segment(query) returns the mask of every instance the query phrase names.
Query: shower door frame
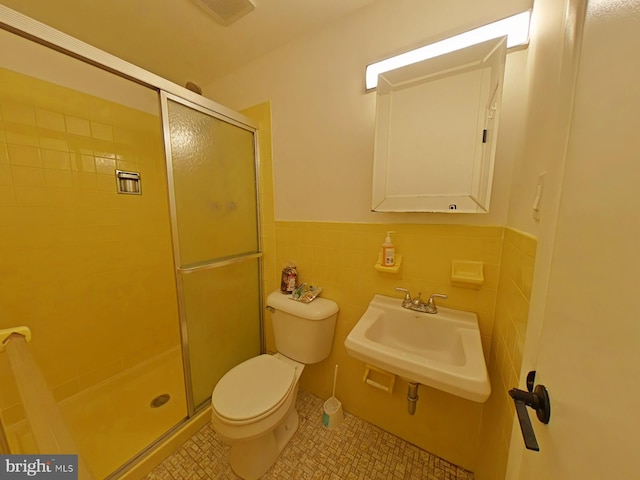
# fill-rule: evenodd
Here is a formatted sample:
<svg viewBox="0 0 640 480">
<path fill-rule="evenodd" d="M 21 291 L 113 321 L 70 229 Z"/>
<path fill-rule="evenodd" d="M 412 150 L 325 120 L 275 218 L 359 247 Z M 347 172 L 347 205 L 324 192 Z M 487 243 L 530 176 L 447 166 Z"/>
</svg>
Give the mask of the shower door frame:
<svg viewBox="0 0 640 480">
<path fill-rule="evenodd" d="M 263 263 L 260 205 L 258 129 L 254 121 L 243 115 L 155 74 L 97 48 L 0 4 L 0 29 L 7 31 L 133 82 L 156 91 L 162 109 L 162 95 L 167 94 L 183 104 L 189 104 L 222 120 L 252 131 L 254 135 L 254 160 L 256 164 L 256 198 L 258 241 L 258 252 L 252 254 L 252 258 L 257 258 L 259 267 L 259 330 L 261 351 L 265 352 L 265 344 L 262 289 Z M 168 438 L 181 427 L 197 416 L 206 406 L 196 411 L 193 405 L 192 393 L 185 373 L 185 391 L 188 401 L 187 416 L 162 436 L 154 440 L 142 451 L 137 453 L 125 464 L 107 477 L 114 478 L 125 472 L 138 462 L 164 439 Z M 180 324 L 181 334 L 183 333 L 182 308 L 179 304 Z M 188 359 L 183 349 L 183 365 L 186 369 Z M 162 121 L 164 134 L 166 126 L 163 112 Z M 173 195 L 171 186 L 167 185 L 169 195 Z M 171 220 L 173 229 L 173 212 L 167 212 L 172 216 Z M 186 337 L 182 335 L 182 343 L 186 342 Z M 179 264 L 175 266 L 177 277 Z M 224 262 L 234 262 L 233 258 Z M 178 297 L 182 293 L 178 290 Z"/>
<path fill-rule="evenodd" d="M 257 128 L 214 111 L 202 105 L 194 103 L 162 90 L 160 94 L 162 119 L 168 187 L 176 286 L 178 295 L 178 305 L 180 320 L 180 326 L 187 407 L 189 417 L 206 408 L 210 404 L 210 400 L 199 406 L 195 405 L 192 383 L 190 348 L 188 339 L 187 310 L 182 275 L 224 267 L 232 264 L 258 259 L 259 332 L 261 353 L 265 351 L 265 340 L 262 314 L 263 310 L 263 296 L 262 287 L 263 265 L 261 260 L 263 256 L 261 233 L 258 133 Z M 247 253 L 218 259 L 202 264 L 181 267 L 180 246 L 171 143 L 168 106 L 169 100 L 252 133 L 253 141 L 256 204 L 257 252 Z"/>
</svg>

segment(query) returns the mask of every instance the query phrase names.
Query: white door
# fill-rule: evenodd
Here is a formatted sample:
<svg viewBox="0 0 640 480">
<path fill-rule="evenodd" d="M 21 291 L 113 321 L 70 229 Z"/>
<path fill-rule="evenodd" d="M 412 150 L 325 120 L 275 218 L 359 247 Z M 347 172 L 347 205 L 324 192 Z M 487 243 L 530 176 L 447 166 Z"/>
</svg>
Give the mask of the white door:
<svg viewBox="0 0 640 480">
<path fill-rule="evenodd" d="M 640 0 L 589 0 L 576 91 L 575 105 L 568 148 L 549 280 L 546 293 L 546 305 L 535 365 L 537 372 L 536 382 L 547 387 L 551 401 L 551 422 L 545 426 L 538 422 L 533 411 L 529 409 L 541 452 L 523 451 L 519 471 L 509 478 L 554 480 L 617 479 L 640 478 Z"/>
</svg>

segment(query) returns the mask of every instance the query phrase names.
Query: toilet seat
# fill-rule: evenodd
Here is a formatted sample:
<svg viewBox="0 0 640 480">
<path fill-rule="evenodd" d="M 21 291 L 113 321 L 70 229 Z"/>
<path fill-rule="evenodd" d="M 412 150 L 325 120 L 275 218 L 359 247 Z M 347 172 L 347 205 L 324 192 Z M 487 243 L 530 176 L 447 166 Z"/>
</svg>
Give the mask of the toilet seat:
<svg viewBox="0 0 640 480">
<path fill-rule="evenodd" d="M 270 355 L 264 354 L 252 358 L 238 365 L 225 374 L 217 384 L 212 395 L 212 406 L 220 420 L 235 424 L 244 424 L 258 421 L 280 407 L 286 400 L 296 383 L 296 371 L 293 366 Z"/>
</svg>

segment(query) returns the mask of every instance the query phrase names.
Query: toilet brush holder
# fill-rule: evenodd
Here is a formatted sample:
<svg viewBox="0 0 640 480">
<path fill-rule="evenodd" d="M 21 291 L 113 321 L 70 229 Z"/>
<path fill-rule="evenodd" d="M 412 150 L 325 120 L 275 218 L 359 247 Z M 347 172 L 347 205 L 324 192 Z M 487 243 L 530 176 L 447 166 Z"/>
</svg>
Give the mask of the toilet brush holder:
<svg viewBox="0 0 640 480">
<path fill-rule="evenodd" d="M 327 429 L 331 430 L 336 428 L 343 422 L 344 418 L 343 410 L 341 402 L 334 397 L 332 397 L 325 401 L 324 405 L 323 418 L 323 424 Z"/>
</svg>

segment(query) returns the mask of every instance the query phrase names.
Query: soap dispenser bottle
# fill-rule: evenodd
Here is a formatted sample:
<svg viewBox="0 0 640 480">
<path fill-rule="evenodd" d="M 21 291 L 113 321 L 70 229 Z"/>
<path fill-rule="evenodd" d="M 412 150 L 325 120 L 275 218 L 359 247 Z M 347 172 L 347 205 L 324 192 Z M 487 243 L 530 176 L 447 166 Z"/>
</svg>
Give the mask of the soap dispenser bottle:
<svg viewBox="0 0 640 480">
<path fill-rule="evenodd" d="M 396 233 L 392 231 L 388 231 L 384 242 L 382 245 L 382 265 L 387 267 L 391 267 L 395 265 L 395 248 L 391 240 L 390 234 Z"/>
</svg>

